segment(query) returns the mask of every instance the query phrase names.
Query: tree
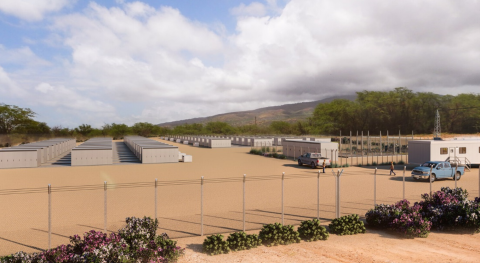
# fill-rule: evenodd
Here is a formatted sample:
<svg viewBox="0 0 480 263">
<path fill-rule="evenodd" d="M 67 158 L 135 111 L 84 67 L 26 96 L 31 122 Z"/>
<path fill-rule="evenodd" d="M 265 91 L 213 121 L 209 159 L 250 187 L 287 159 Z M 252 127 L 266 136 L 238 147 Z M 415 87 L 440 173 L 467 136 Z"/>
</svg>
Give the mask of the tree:
<svg viewBox="0 0 480 263">
<path fill-rule="evenodd" d="M 111 126 L 110 131 L 110 135 L 114 137 L 115 138 L 121 138 L 128 134 L 130 130 L 128 126 L 125 124 L 118 124 L 112 123 Z"/>
<path fill-rule="evenodd" d="M 13 105 L 0 104 L 0 134 L 9 134 L 19 127 L 23 125 L 27 125 L 33 121 L 33 117 L 37 114 L 28 108 L 21 108 L 17 106 Z"/>
<path fill-rule="evenodd" d="M 217 122 L 210 122 L 205 125 L 205 131 L 206 129 L 207 133 L 214 134 L 221 134 L 226 135 L 231 134 L 235 134 L 236 132 L 235 128 L 233 127 L 229 124 L 225 122 L 215 121 Z"/>
<path fill-rule="evenodd" d="M 290 134 L 292 131 L 292 125 L 289 123 L 285 121 L 274 121 L 270 123 L 270 129 L 272 129 L 275 133 L 284 134 Z"/>
<path fill-rule="evenodd" d="M 93 131 L 93 127 L 92 129 L 91 125 L 85 124 L 80 125 L 79 127 L 75 128 L 75 131 L 80 134 L 84 136 L 88 135 L 89 133 Z"/>
<path fill-rule="evenodd" d="M 150 123 L 146 122 L 138 122 L 140 123 L 135 123 L 131 128 L 134 133 L 138 135 L 146 137 L 152 134 L 157 134 L 159 131 L 159 127 Z"/>
</svg>

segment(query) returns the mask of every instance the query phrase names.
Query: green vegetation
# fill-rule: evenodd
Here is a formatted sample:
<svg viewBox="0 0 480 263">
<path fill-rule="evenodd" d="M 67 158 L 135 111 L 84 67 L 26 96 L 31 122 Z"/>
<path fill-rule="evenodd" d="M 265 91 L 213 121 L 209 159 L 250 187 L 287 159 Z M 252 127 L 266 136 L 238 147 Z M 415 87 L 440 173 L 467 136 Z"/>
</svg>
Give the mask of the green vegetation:
<svg viewBox="0 0 480 263">
<path fill-rule="evenodd" d="M 254 234 L 246 234 L 246 233 L 242 231 L 243 232 L 237 232 L 230 234 L 230 235 L 227 239 L 228 244 L 229 248 L 233 251 L 248 250 L 252 248 L 256 248 L 262 244 L 262 241 L 260 240 L 258 235 Z"/>
<path fill-rule="evenodd" d="M 357 214 L 353 214 L 334 219 L 329 225 L 329 229 L 330 233 L 333 233 L 339 235 L 353 235 L 359 233 L 365 233 L 366 231 L 363 221 L 360 221 L 359 217 Z"/>
<path fill-rule="evenodd" d="M 456 96 L 421 92 L 416 93 L 406 88 L 396 88 L 395 90 L 386 92 L 376 91 L 367 91 L 357 92 L 357 100 L 351 101 L 342 99 L 318 105 L 315 109 L 311 120 L 310 134 L 336 134 L 340 131 L 370 130 L 370 134 L 377 134 L 381 131 L 400 129 L 402 133 L 409 133 L 413 130 L 417 133 L 432 133 L 436 110 L 440 112 L 442 124 L 442 132 L 455 133 L 475 133 L 479 131 L 480 126 L 478 122 L 480 115 L 480 94 L 460 94 Z"/>
<path fill-rule="evenodd" d="M 299 235 L 300 233 L 300 238 L 301 238 L 308 242 L 320 240 L 327 240 L 329 236 L 329 234 L 325 227 L 324 227 L 320 225 L 320 221 L 317 219 L 312 219 L 314 220 L 310 220 L 302 221 L 300 226 L 298 229 Z"/>
<path fill-rule="evenodd" d="M 225 122 L 218 121 L 201 124 L 197 123 L 180 125 L 173 127 L 160 127 L 154 124 L 143 122 L 136 123 L 131 126 L 116 123 L 106 124 L 100 128 L 93 127 L 88 124 L 83 124 L 74 128 L 67 128 L 59 126 L 49 127 L 46 123 L 38 122 L 33 119 L 37 114 L 30 109 L 11 105 L 0 104 L 0 134 L 18 134 L 39 135 L 45 137 L 75 137 L 79 140 L 83 140 L 97 136 L 110 136 L 116 139 L 121 139 L 126 135 L 157 136 L 170 134 L 175 135 L 235 135 L 290 134 L 294 135 L 337 134 L 341 132 L 369 130 L 371 134 L 377 134 L 381 131 L 400 129 L 403 134 L 413 132 L 430 134 L 433 128 L 436 110 L 440 110 L 442 125 L 442 131 L 449 133 L 475 133 L 480 131 L 480 94 L 439 95 L 427 92 L 414 92 L 406 88 L 397 88 L 390 91 L 367 91 L 357 92 L 357 100 L 336 99 L 328 103 L 321 103 L 316 106 L 311 117 L 304 120 L 274 121 L 267 123 L 240 125 L 235 126 Z M 0 143 L 11 145 L 16 142 L 0 139 Z M 17 143 L 28 142 L 28 138 L 24 136 Z"/>
<path fill-rule="evenodd" d="M 213 235 L 206 237 L 203 243 L 203 247 L 202 248 L 203 252 L 209 255 L 228 254 L 230 251 L 229 245 L 228 241 L 223 240 L 223 235 L 219 234 L 217 235 Z"/>
<path fill-rule="evenodd" d="M 263 244 L 268 247 L 270 246 L 285 245 L 296 243 L 300 243 L 301 240 L 297 231 L 295 231 L 293 226 L 289 225 L 285 226 L 279 223 L 271 224 L 264 225 L 259 234 L 259 238 L 261 239 Z"/>
</svg>

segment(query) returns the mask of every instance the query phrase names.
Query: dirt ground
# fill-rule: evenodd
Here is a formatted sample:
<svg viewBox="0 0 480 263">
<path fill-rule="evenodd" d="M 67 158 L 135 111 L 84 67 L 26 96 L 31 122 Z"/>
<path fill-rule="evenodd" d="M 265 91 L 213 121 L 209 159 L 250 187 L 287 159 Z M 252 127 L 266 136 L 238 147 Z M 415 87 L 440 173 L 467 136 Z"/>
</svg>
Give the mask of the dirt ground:
<svg viewBox="0 0 480 263">
<path fill-rule="evenodd" d="M 293 161 L 262 157 L 248 154 L 250 148 L 236 147 L 221 149 L 200 148 L 169 142 L 180 147 L 181 152 L 193 155 L 193 163 L 151 164 L 134 164 L 82 167 L 69 166 L 0 170 L 0 202 L 2 209 L 0 220 L 0 255 L 22 251 L 33 252 L 48 248 L 48 202 L 47 185 L 52 184 L 52 246 L 68 243 L 69 236 L 94 229 L 104 230 L 104 193 L 102 187 L 104 181 L 116 188 L 107 190 L 107 231 L 116 231 L 123 226 L 125 218 L 129 216 L 155 216 L 155 196 L 154 179 L 158 178 L 157 209 L 160 232 L 166 232 L 188 250 L 181 262 L 322 262 L 421 261 L 463 262 L 480 260 L 480 235 L 433 233 L 426 239 L 402 239 L 385 232 L 369 232 L 363 235 L 340 237 L 332 235 L 329 241 L 297 244 L 271 248 L 261 247 L 253 250 L 212 257 L 199 253 L 204 237 L 200 237 L 201 226 L 200 177 L 205 176 L 203 191 L 203 234 L 230 233 L 243 229 L 243 192 L 242 177 L 246 173 L 246 229 L 257 233 L 263 224 L 281 222 L 282 172 L 285 172 L 284 189 L 284 216 L 285 224 L 299 225 L 301 221 L 317 217 L 317 170 L 299 166 Z M 344 169 L 341 179 L 341 215 L 356 213 L 362 216 L 373 207 L 373 167 L 350 167 Z M 402 174 L 400 165 L 396 176 L 390 176 L 388 167 L 379 167 L 377 175 L 377 203 L 393 203 L 402 198 Z M 320 176 L 320 218 L 325 226 L 335 215 L 335 182 L 330 168 Z M 429 192 L 429 183 L 412 181 L 407 170 L 406 184 L 406 198 L 412 201 L 420 201 L 420 194 Z M 458 182 L 458 186 L 468 190 L 471 198 L 478 196 L 478 169 L 472 169 Z M 454 187 L 454 182 L 449 179 L 436 181 L 433 185 L 433 191 L 443 186 Z M 45 189 L 36 194 L 25 188 L 40 188 Z M 69 191 L 59 191 L 66 186 L 75 186 Z M 4 189 L 21 189 L 14 194 Z M 133 183 L 148 182 L 142 185 Z"/>
</svg>

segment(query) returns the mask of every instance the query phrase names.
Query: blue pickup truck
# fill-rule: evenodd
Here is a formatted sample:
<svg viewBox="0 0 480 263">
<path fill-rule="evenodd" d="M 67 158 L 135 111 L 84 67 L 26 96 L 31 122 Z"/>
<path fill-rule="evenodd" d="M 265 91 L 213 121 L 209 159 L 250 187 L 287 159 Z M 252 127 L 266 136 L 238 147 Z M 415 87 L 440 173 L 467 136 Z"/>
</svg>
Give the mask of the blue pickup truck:
<svg viewBox="0 0 480 263">
<path fill-rule="evenodd" d="M 465 173 L 465 167 L 460 165 L 456 167 L 448 162 L 440 161 L 429 161 L 424 163 L 420 166 L 413 169 L 411 175 L 415 180 L 424 179 L 428 179 L 430 175 L 430 171 L 432 168 L 432 175 L 431 179 L 433 183 L 436 179 L 445 178 L 450 178 L 455 179 L 453 175 L 456 175 L 456 180 L 460 180 L 461 176 Z"/>
</svg>

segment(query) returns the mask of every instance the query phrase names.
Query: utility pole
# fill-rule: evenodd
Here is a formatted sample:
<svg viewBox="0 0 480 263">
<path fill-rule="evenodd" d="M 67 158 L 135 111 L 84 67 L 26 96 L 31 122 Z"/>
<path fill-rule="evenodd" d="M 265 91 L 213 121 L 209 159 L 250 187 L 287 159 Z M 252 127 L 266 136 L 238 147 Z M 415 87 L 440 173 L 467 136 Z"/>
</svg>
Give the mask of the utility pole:
<svg viewBox="0 0 480 263">
<path fill-rule="evenodd" d="M 441 136 L 441 131 L 440 116 L 439 111 L 437 108 L 435 119 L 434 135 L 434 139 L 436 138 L 440 138 Z"/>
</svg>

